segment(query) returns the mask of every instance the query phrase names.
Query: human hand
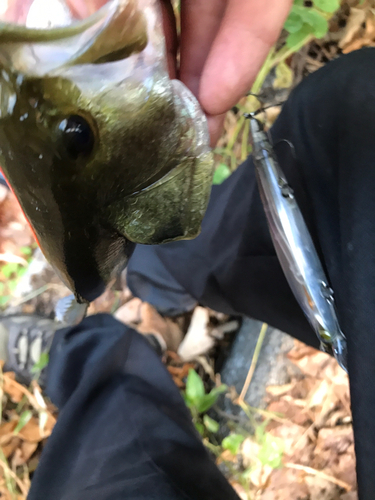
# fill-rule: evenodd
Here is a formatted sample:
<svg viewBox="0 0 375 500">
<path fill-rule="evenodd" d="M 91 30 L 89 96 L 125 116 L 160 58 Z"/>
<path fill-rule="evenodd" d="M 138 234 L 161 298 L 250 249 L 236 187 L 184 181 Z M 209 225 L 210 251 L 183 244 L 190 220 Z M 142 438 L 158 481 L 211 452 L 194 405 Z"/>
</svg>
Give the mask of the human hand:
<svg viewBox="0 0 375 500">
<path fill-rule="evenodd" d="M 292 0 L 218 0 L 181 0 L 180 66 L 178 76 L 182 81 L 197 97 L 208 118 L 212 145 L 216 143 L 220 135 L 225 114 L 249 90 L 270 49 L 278 37 L 292 4 Z M 170 66 L 175 63 L 176 41 L 174 22 L 168 0 L 161 0 L 164 8 L 165 28 Z"/>
<path fill-rule="evenodd" d="M 163 12 L 164 28 L 166 39 L 169 69 L 171 76 L 180 78 L 198 99 L 208 118 L 212 146 L 216 143 L 220 135 L 225 115 L 250 88 L 270 49 L 277 39 L 294 0 L 217 0 L 181 0 L 180 68 L 175 67 L 178 42 L 174 15 L 170 0 L 160 0 Z M 67 0 L 77 12 L 78 17 L 85 17 L 104 4 L 106 0 Z"/>
</svg>

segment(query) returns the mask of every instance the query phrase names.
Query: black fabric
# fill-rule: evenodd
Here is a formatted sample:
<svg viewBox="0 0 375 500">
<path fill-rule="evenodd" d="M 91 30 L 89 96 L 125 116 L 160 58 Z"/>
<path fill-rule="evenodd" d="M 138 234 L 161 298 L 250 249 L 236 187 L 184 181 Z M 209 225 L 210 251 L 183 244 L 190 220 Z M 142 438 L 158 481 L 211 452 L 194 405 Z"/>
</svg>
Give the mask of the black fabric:
<svg viewBox="0 0 375 500">
<path fill-rule="evenodd" d="M 281 165 L 292 187 L 310 230 L 335 294 L 338 316 L 342 329 L 348 340 L 348 357 L 360 500 L 373 500 L 375 493 L 375 214 L 375 49 L 360 50 L 339 58 L 313 74 L 295 89 L 272 130 L 273 143 Z M 248 160 L 221 186 L 214 187 L 201 235 L 194 241 L 172 243 L 158 247 L 149 247 L 142 259 L 160 260 L 177 282 L 194 298 L 216 310 L 247 315 L 266 322 L 314 346 L 318 345 L 316 338 L 293 298 L 277 260 L 267 228 L 255 180 L 252 162 Z M 142 269 L 137 248 L 128 268 L 129 285 L 135 294 L 141 294 L 132 278 L 133 268 Z M 163 295 L 163 287 L 159 286 L 158 294 Z"/>
<path fill-rule="evenodd" d="M 49 394 L 61 410 L 60 418 L 43 454 L 33 482 L 29 499 L 104 499 L 235 499 L 235 495 L 208 457 L 192 427 L 188 414 L 166 371 L 144 339 L 108 317 L 87 318 L 82 325 L 60 333 L 54 342 L 49 370 Z M 348 340 L 348 356 L 360 500 L 373 500 L 375 489 L 375 135 L 375 49 L 365 49 L 342 57 L 316 72 L 294 90 L 272 131 L 274 146 L 305 217 L 335 293 L 339 321 Z M 196 240 L 146 248 L 137 250 L 130 262 L 128 278 L 133 290 L 137 293 L 135 276 L 152 299 L 165 301 L 163 307 L 168 307 L 168 297 L 163 292 L 177 290 L 184 309 L 196 300 L 218 310 L 252 316 L 292 334 L 310 344 L 317 346 L 317 340 L 292 295 L 277 260 L 268 231 L 255 181 L 252 163 L 249 159 L 222 185 L 214 189 L 201 234 Z M 153 261 L 159 270 L 152 275 Z M 171 309 L 176 309 L 176 300 L 172 301 Z M 153 291 L 144 286 L 148 280 Z"/>
<path fill-rule="evenodd" d="M 189 412 L 169 374 L 144 337 L 107 315 L 98 315 L 87 318 L 78 326 L 58 331 L 53 342 L 48 369 L 47 393 L 60 410 L 58 421 L 44 450 L 32 483 L 28 500 L 238 500 L 237 496 L 209 456 L 193 426 Z"/>
</svg>

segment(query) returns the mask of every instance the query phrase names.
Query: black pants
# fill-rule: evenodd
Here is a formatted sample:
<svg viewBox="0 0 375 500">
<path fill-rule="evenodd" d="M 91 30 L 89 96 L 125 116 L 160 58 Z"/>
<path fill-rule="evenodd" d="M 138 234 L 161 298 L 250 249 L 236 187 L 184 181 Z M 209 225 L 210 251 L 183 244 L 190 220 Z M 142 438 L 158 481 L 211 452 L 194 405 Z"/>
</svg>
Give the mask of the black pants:
<svg viewBox="0 0 375 500">
<path fill-rule="evenodd" d="M 78 327 L 57 337 L 54 343 L 49 372 L 49 394 L 62 411 L 33 481 L 30 499 L 140 499 L 153 498 L 230 499 L 236 497 L 207 456 L 192 428 L 181 399 L 160 363 L 141 338 L 107 317 L 88 318 Z M 292 93 L 272 131 L 276 153 L 297 198 L 335 293 L 339 321 L 348 341 L 348 357 L 360 500 L 373 500 L 375 488 L 375 108 L 375 49 L 364 49 L 338 59 L 309 77 Z M 267 322 L 314 346 L 318 343 L 290 291 L 276 257 L 257 190 L 252 163 L 249 159 L 222 185 L 214 188 L 201 235 L 194 241 L 174 243 L 158 247 L 138 247 L 130 262 L 128 278 L 132 291 L 168 312 L 191 307 L 195 300 L 224 312 L 245 314 Z M 291 141 L 292 148 L 282 138 Z"/>
</svg>

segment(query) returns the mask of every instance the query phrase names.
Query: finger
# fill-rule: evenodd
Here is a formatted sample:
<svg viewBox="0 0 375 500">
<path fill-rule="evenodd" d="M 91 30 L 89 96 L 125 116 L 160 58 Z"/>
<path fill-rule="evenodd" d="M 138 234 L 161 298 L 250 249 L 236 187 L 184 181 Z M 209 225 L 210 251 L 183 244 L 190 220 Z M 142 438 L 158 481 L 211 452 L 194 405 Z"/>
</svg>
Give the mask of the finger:
<svg viewBox="0 0 375 500">
<path fill-rule="evenodd" d="M 205 65 L 200 84 L 199 99 L 205 111 L 212 115 L 220 114 L 230 109 L 249 90 L 271 47 L 277 39 L 290 9 L 293 0 L 269 0 L 265 2 L 261 0 L 230 0 L 224 18 Z"/>
<path fill-rule="evenodd" d="M 215 147 L 215 146 L 221 135 L 223 127 L 226 114 L 227 113 L 224 113 L 220 115 L 212 116 L 208 115 L 207 117 L 210 136 L 210 141 L 211 147 Z"/>
<path fill-rule="evenodd" d="M 181 29 L 180 52 L 180 72 L 179 76 L 183 83 L 196 95 L 198 94 L 199 84 L 200 79 L 205 62 L 213 41 L 219 29 L 225 10 L 227 0 L 181 0 Z"/>
<path fill-rule="evenodd" d="M 163 28 L 165 37 L 166 47 L 166 54 L 168 66 L 169 74 L 171 78 L 176 78 L 177 72 L 176 63 L 177 57 L 178 43 L 178 39 L 175 18 L 173 8 L 169 0 L 161 0 L 161 6 L 163 18 Z"/>
</svg>

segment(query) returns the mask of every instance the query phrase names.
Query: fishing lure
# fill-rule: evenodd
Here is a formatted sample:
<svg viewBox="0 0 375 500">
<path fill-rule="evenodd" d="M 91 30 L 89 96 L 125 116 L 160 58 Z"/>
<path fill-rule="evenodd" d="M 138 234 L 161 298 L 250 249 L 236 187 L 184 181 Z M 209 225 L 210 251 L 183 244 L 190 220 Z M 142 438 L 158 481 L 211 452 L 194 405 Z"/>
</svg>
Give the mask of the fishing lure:
<svg viewBox="0 0 375 500">
<path fill-rule="evenodd" d="M 255 118 L 254 114 L 247 114 L 250 121 L 250 131 L 253 148 L 252 156 L 254 162 L 257 180 L 271 235 L 278 258 L 287 280 L 300 306 L 317 335 L 323 351 L 333 354 L 341 367 L 347 372 L 347 350 L 346 339 L 340 328 L 335 310 L 333 292 L 330 287 L 312 240 L 291 188 L 278 162 L 271 144 L 260 121 Z"/>
<path fill-rule="evenodd" d="M 180 239 L 189 239 L 198 235 L 212 185 L 213 161 L 206 118 L 193 95 L 181 82 L 169 78 L 159 0 L 111 0 L 88 19 L 60 18 L 67 25 L 50 27 L 56 19 L 55 8 L 63 0 L 33 0 L 25 25 L 0 22 L 0 164 L 6 179 L 18 199 L 44 254 L 79 302 L 89 302 L 99 296 L 125 265 L 136 243 L 157 244 Z"/>
</svg>

